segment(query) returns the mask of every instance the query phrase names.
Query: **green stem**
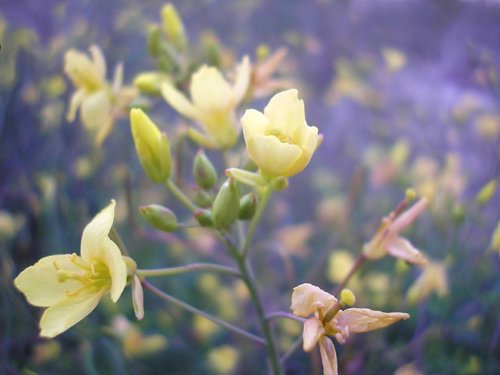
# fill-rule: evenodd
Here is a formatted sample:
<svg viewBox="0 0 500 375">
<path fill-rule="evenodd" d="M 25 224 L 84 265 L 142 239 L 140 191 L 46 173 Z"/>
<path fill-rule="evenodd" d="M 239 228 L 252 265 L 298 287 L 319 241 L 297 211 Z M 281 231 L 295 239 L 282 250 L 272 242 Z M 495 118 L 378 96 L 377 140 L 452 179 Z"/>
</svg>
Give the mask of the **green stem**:
<svg viewBox="0 0 500 375">
<path fill-rule="evenodd" d="M 242 277 L 249 291 L 251 299 L 255 307 L 260 324 L 262 333 L 266 342 L 266 347 L 271 365 L 272 371 L 274 375 L 282 375 L 283 373 L 282 367 L 280 362 L 279 355 L 273 335 L 271 330 L 270 323 L 266 318 L 266 316 L 263 305 L 257 290 L 256 283 L 247 260 L 227 236 L 221 233 L 224 242 L 230 251 L 232 256 L 236 261 Z"/>
<path fill-rule="evenodd" d="M 257 343 L 264 345 L 267 343 L 263 338 L 248 332 L 240 328 L 222 320 L 203 311 L 195 307 L 177 299 L 162 291 L 156 287 L 145 280 L 143 280 L 142 283 L 144 289 L 148 290 L 163 300 L 167 302 L 172 303 L 194 314 L 200 315 L 207 319 L 224 327 L 232 332 L 251 340 Z"/>
<path fill-rule="evenodd" d="M 266 320 L 271 320 L 279 318 L 289 319 L 290 320 L 294 320 L 303 324 L 306 319 L 299 317 L 291 313 L 286 312 L 282 311 L 276 311 L 278 312 L 273 312 L 266 315 Z"/>
<path fill-rule="evenodd" d="M 264 212 L 268 202 L 272 193 L 272 186 L 267 186 L 265 191 L 261 198 L 261 200 L 258 205 L 256 212 L 250 223 L 245 240 L 243 246 L 241 254 L 243 259 L 247 257 L 253 235 L 255 231 L 256 227 L 260 220 Z"/>
<path fill-rule="evenodd" d="M 180 201 L 191 211 L 194 213 L 199 209 L 194 204 L 178 187 L 171 179 L 167 179 L 165 183 L 165 185 L 170 192 Z"/>
<path fill-rule="evenodd" d="M 241 277 L 241 275 L 237 270 L 230 267 L 222 266 L 217 264 L 205 263 L 193 263 L 184 266 L 172 267 L 156 269 L 138 269 L 136 272 L 139 277 L 146 277 L 169 276 L 175 275 L 197 271 L 212 271 L 238 277 Z"/>
</svg>

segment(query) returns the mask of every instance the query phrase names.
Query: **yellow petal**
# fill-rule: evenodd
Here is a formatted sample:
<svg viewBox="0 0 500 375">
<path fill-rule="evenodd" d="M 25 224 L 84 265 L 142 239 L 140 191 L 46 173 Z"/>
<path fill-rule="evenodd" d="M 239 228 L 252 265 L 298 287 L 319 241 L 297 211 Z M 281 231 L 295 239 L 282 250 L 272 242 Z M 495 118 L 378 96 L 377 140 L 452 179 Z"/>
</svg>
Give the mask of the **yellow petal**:
<svg viewBox="0 0 500 375">
<path fill-rule="evenodd" d="M 194 106 L 202 112 L 214 112 L 212 111 L 230 110 L 233 106 L 231 102 L 232 98 L 232 90 L 228 83 L 221 74 L 215 67 L 211 67 L 204 65 L 198 71 L 193 74 L 190 87 L 191 96 Z"/>
<path fill-rule="evenodd" d="M 29 303 L 35 306 L 47 307 L 57 303 L 66 298 L 65 292 L 76 290 L 82 286 L 78 281 L 72 280 L 67 280 L 64 282 L 59 282 L 56 271 L 56 266 L 61 269 L 71 271 L 79 271 L 69 260 L 69 255 L 53 255 L 41 259 L 34 265 L 29 267 L 20 273 L 14 281 L 15 286 L 24 293 Z"/>
<path fill-rule="evenodd" d="M 299 146 L 292 144 L 280 142 L 275 136 L 259 136 L 261 135 L 250 138 L 246 143 L 249 156 L 257 165 L 261 170 L 264 175 L 271 177 L 283 176 L 287 177 L 291 175 L 287 173 L 289 170 L 302 155 L 302 150 Z"/>
<path fill-rule="evenodd" d="M 233 105 L 236 106 L 243 100 L 248 89 L 249 81 L 250 83 L 251 69 L 250 61 L 248 56 L 244 56 L 242 61 L 238 68 L 238 71 L 235 83 L 233 87 Z"/>
<path fill-rule="evenodd" d="M 323 372 L 324 375 L 338 375 L 338 369 L 336 352 L 333 344 L 331 340 L 327 337 L 323 336 L 319 341 L 321 360 L 322 360 Z"/>
<path fill-rule="evenodd" d="M 324 291 L 318 287 L 308 283 L 305 283 L 298 286 L 293 289 L 291 309 L 296 316 L 307 317 L 318 310 L 325 312 L 330 308 L 337 303 L 337 299 L 332 295 Z"/>
<path fill-rule="evenodd" d="M 57 336 L 71 327 L 83 319 L 94 310 L 103 294 L 103 291 L 89 289 L 85 289 L 75 296 L 66 298 L 54 305 L 50 307 L 45 311 L 40 320 L 41 336 L 51 338 Z"/>
<path fill-rule="evenodd" d="M 312 350 L 320 338 L 324 335 L 325 331 L 322 323 L 319 319 L 315 318 L 310 318 L 304 322 L 303 331 L 303 347 L 304 351 L 308 351 Z"/>
<path fill-rule="evenodd" d="M 426 208 L 428 201 L 426 198 L 422 198 L 410 208 L 408 209 L 395 219 L 394 221 L 390 226 L 389 230 L 391 234 L 397 234 L 411 224 Z"/>
<path fill-rule="evenodd" d="M 89 51 L 92 57 L 92 59 L 94 66 L 95 72 L 100 81 L 104 81 L 105 80 L 106 72 L 106 63 L 101 49 L 96 45 L 92 45 L 89 49 Z"/>
<path fill-rule="evenodd" d="M 81 104 L 80 113 L 81 120 L 88 130 L 96 130 L 103 126 L 108 120 L 111 110 L 111 104 L 108 92 L 109 91 L 105 88 L 85 97 Z"/>
<path fill-rule="evenodd" d="M 399 237 L 397 237 L 386 240 L 385 247 L 388 253 L 393 256 L 404 260 L 411 263 L 420 265 L 424 265 L 428 263 L 428 261 L 424 255 L 417 249 L 406 239 Z"/>
<path fill-rule="evenodd" d="M 245 111 L 244 115 L 241 119 L 241 123 L 244 136 L 246 142 L 253 137 L 259 135 L 265 135 L 267 129 L 269 125 L 269 121 L 266 116 L 262 113 L 254 109 L 250 109 Z"/>
<path fill-rule="evenodd" d="M 396 322 L 402 319 L 409 319 L 409 314 L 397 312 L 388 313 L 362 308 L 351 308 L 346 310 L 338 312 L 334 318 L 335 326 L 343 330 L 347 327 L 349 333 L 360 333 L 383 328 Z"/>
<path fill-rule="evenodd" d="M 166 82 L 161 85 L 161 92 L 164 99 L 177 111 L 184 116 L 193 119 L 197 119 L 201 116 L 198 111 L 188 99 L 178 90 L 169 82 Z"/>
<path fill-rule="evenodd" d="M 264 114 L 269 120 L 272 127 L 279 130 L 284 134 L 288 135 L 297 143 L 302 128 L 306 125 L 305 119 L 304 102 L 298 99 L 298 92 L 295 88 L 289 90 L 283 91 L 273 96 L 264 110 Z"/>
<path fill-rule="evenodd" d="M 105 238 L 107 238 L 113 224 L 114 218 L 114 213 L 116 202 L 112 199 L 110 204 L 96 215 L 88 225 L 85 228 L 82 235 L 81 244 L 81 256 L 89 265 L 95 260 L 100 259 L 100 248 Z"/>
<path fill-rule="evenodd" d="M 71 97 L 67 115 L 66 114 L 66 119 L 69 123 L 70 122 L 74 121 L 78 109 L 81 105 L 86 96 L 86 92 L 82 89 L 78 89 Z"/>
<path fill-rule="evenodd" d="M 107 266 L 111 277 L 111 299 L 115 302 L 118 300 L 126 285 L 127 273 L 127 269 L 126 264 L 117 245 L 107 237 L 105 237 L 99 249 L 100 254 L 98 258 L 102 259 Z"/>
</svg>

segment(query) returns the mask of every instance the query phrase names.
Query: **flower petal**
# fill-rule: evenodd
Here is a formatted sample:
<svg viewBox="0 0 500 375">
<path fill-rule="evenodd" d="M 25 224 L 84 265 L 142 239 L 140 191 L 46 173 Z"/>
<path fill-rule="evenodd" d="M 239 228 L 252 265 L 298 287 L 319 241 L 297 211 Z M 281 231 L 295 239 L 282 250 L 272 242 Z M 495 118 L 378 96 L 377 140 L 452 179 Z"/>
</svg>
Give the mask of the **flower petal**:
<svg viewBox="0 0 500 375">
<path fill-rule="evenodd" d="M 338 369 L 336 352 L 333 344 L 331 340 L 324 336 L 319 340 L 320 352 L 323 368 L 323 375 L 338 375 Z"/>
<path fill-rule="evenodd" d="M 389 230 L 391 234 L 398 234 L 402 230 L 409 226 L 426 208 L 428 201 L 426 198 L 422 198 L 410 208 L 408 209 L 395 219 L 394 222 L 390 225 Z"/>
<path fill-rule="evenodd" d="M 108 268 L 111 279 L 111 291 L 110 289 L 111 299 L 115 302 L 118 300 L 126 285 L 127 273 L 127 269 L 126 264 L 118 247 L 113 241 L 107 237 L 104 238 L 100 248 L 100 259 L 102 259 Z"/>
<path fill-rule="evenodd" d="M 106 64 L 104 56 L 101 49 L 96 45 L 92 45 L 89 49 L 92 59 L 94 66 L 95 72 L 99 78 L 102 83 L 105 79 L 106 73 Z"/>
<path fill-rule="evenodd" d="M 238 71 L 235 83 L 232 90 L 233 92 L 233 105 L 236 107 L 244 98 L 247 91 L 250 80 L 251 72 L 251 68 L 250 61 L 248 56 L 244 56 L 244 57 L 241 63 L 238 67 Z"/>
<path fill-rule="evenodd" d="M 174 86 L 169 82 L 164 82 L 161 86 L 161 92 L 164 99 L 177 111 L 184 116 L 193 119 L 197 120 L 200 116 L 199 112 L 187 98 Z"/>
<path fill-rule="evenodd" d="M 348 332 L 355 333 L 367 332 L 388 326 L 402 319 L 409 319 L 409 314 L 397 312 L 388 313 L 362 308 L 351 308 L 337 313 L 334 319 L 335 326 L 341 329 L 348 328 Z"/>
<path fill-rule="evenodd" d="M 385 245 L 388 253 L 393 256 L 414 264 L 423 265 L 427 264 L 428 262 L 427 258 L 406 239 L 399 237 L 393 237 L 395 238 L 388 239 Z"/>
<path fill-rule="evenodd" d="M 77 267 L 69 261 L 69 254 L 63 255 L 55 255 L 42 258 L 35 264 L 27 268 L 18 275 L 14 281 L 15 286 L 25 295 L 29 303 L 35 306 L 43 307 L 47 307 L 55 304 L 66 298 L 65 291 L 75 291 L 82 286 L 78 281 L 72 280 L 67 280 L 61 283 L 58 279 L 56 266 L 60 269 L 71 271 L 78 271 Z"/>
<path fill-rule="evenodd" d="M 324 291 L 318 287 L 308 283 L 305 283 L 298 286 L 293 289 L 291 309 L 296 316 L 307 317 L 318 310 L 325 312 L 337 303 L 337 299 L 332 295 Z"/>
<path fill-rule="evenodd" d="M 107 88 L 105 88 L 85 97 L 81 104 L 80 113 L 81 120 L 88 130 L 96 130 L 102 127 L 108 120 L 111 110 L 111 104 Z"/>
<path fill-rule="evenodd" d="M 279 139 L 274 136 L 259 136 L 261 135 L 250 138 L 246 143 L 248 153 L 250 157 L 259 167 L 264 175 L 272 177 L 281 176 L 287 177 L 290 175 L 285 173 L 290 169 L 301 156 L 302 150 L 299 146 L 292 144 L 279 142 Z"/>
<path fill-rule="evenodd" d="M 83 319 L 94 310 L 103 294 L 103 291 L 88 288 L 81 291 L 74 297 L 69 297 L 50 307 L 45 311 L 40 320 L 41 336 L 51 338 L 57 336 L 71 327 Z"/>
<path fill-rule="evenodd" d="M 104 240 L 107 238 L 113 224 L 116 201 L 112 199 L 110 204 L 96 215 L 88 225 L 84 229 L 81 240 L 81 256 L 87 263 L 91 264 L 93 260 L 100 259 L 101 250 L 100 250 Z"/>
<path fill-rule="evenodd" d="M 204 65 L 196 72 L 192 76 L 190 87 L 190 93 L 194 106 L 202 112 L 212 112 L 227 111 L 234 107 L 232 100 L 232 90 L 229 84 L 224 78 L 217 68 Z"/>
<path fill-rule="evenodd" d="M 303 347 L 304 351 L 311 351 L 317 343 L 320 338 L 324 335 L 325 331 L 322 322 L 314 317 L 309 319 L 304 322 L 303 331 Z"/>
<path fill-rule="evenodd" d="M 86 92 L 82 89 L 77 89 L 71 97 L 67 115 L 66 116 L 66 120 L 69 122 L 73 122 L 76 116 L 76 113 L 79 107 L 80 107 L 86 96 Z"/>
<path fill-rule="evenodd" d="M 294 143 L 299 143 L 302 129 L 306 124 L 305 117 L 304 102 L 298 99 L 298 92 L 295 88 L 289 90 L 283 91 L 273 96 L 264 110 L 265 116 L 269 119 L 271 126 L 290 136 L 294 141 Z"/>
<path fill-rule="evenodd" d="M 269 121 L 263 113 L 258 111 L 254 109 L 247 109 L 241 119 L 241 123 L 244 136 L 245 142 L 254 136 L 261 135 L 265 135 L 265 132 L 269 125 Z"/>
</svg>

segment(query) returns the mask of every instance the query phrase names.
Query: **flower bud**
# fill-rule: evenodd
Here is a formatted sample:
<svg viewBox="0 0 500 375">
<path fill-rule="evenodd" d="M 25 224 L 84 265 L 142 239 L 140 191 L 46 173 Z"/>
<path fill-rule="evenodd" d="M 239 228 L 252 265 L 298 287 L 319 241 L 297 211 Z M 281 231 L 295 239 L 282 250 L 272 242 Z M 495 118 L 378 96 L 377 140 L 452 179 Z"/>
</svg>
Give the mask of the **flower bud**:
<svg viewBox="0 0 500 375">
<path fill-rule="evenodd" d="M 238 218 L 240 201 L 239 192 L 236 184 L 233 179 L 228 179 L 221 187 L 214 201 L 213 208 L 213 217 L 214 223 L 217 228 L 227 228 Z"/>
<path fill-rule="evenodd" d="M 238 218 L 241 220 L 248 220 L 252 219 L 255 214 L 258 205 L 257 196 L 255 193 L 249 193 L 241 198 L 240 201 L 240 205 L 239 214 Z"/>
<path fill-rule="evenodd" d="M 132 282 L 132 299 L 134 311 L 135 315 L 138 320 L 142 320 L 144 317 L 144 305 L 143 290 L 142 285 L 138 276 L 134 274 Z"/>
<path fill-rule="evenodd" d="M 124 261 L 126 265 L 127 271 L 127 275 L 133 275 L 135 274 L 137 269 L 137 265 L 135 261 L 131 258 L 127 256 L 122 256 L 122 258 Z"/>
<path fill-rule="evenodd" d="M 344 306 L 353 306 L 356 300 L 354 293 L 349 289 L 343 289 L 341 292 L 341 298 L 340 303 Z"/>
<path fill-rule="evenodd" d="M 405 193 L 405 198 L 407 202 L 412 202 L 416 197 L 416 193 L 414 189 L 412 188 L 408 188 Z"/>
<path fill-rule="evenodd" d="M 495 193 L 496 192 L 497 184 L 496 180 L 493 179 L 486 184 L 482 188 L 478 193 L 475 198 L 476 202 L 477 203 L 481 205 L 488 203 Z"/>
<path fill-rule="evenodd" d="M 217 173 L 212 163 L 201 149 L 196 155 L 193 165 L 193 174 L 196 184 L 200 187 L 205 190 L 209 190 L 216 184 L 217 180 Z"/>
<path fill-rule="evenodd" d="M 176 215 L 169 209 L 161 205 L 151 204 L 152 205 L 141 206 L 139 209 L 141 213 L 148 223 L 157 229 L 167 232 L 171 232 L 176 230 L 178 226 Z"/>
<path fill-rule="evenodd" d="M 153 182 L 162 183 L 170 176 L 171 170 L 171 157 L 168 139 L 165 133 L 162 134 L 157 127 L 141 109 L 133 108 L 130 113 L 131 129 L 137 153 L 142 166 L 147 175 Z"/>
<path fill-rule="evenodd" d="M 147 44 L 149 54 L 153 57 L 156 58 L 160 56 L 162 52 L 161 29 L 157 26 L 153 26 L 149 28 Z"/>
<path fill-rule="evenodd" d="M 142 92 L 151 95 L 160 95 L 160 87 L 163 83 L 168 81 L 168 76 L 162 73 L 151 71 L 145 72 L 140 73 L 134 78 L 133 85 L 138 88 Z"/>
<path fill-rule="evenodd" d="M 286 189 L 288 186 L 288 179 L 285 177 L 281 176 L 272 180 L 271 184 L 273 189 L 278 191 Z"/>
<path fill-rule="evenodd" d="M 168 3 L 164 5 L 161 11 L 162 25 L 165 32 L 172 44 L 180 50 L 184 50 L 187 45 L 187 38 L 182 20 L 173 4 L 172 3 Z"/>
<path fill-rule="evenodd" d="M 201 226 L 206 227 L 210 227 L 214 224 L 211 210 L 205 209 L 199 209 L 194 215 L 195 218 Z"/>
<path fill-rule="evenodd" d="M 213 197 L 210 193 L 203 190 L 198 190 L 195 195 L 193 199 L 194 203 L 199 207 L 204 208 L 208 208 L 212 206 L 213 201 Z"/>
</svg>

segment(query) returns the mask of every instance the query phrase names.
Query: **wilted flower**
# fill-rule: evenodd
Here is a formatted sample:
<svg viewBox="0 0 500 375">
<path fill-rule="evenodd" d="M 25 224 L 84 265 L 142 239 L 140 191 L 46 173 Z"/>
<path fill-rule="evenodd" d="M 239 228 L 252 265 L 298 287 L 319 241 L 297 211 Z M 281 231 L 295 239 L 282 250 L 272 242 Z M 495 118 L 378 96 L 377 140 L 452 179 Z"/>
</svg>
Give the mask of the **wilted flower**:
<svg viewBox="0 0 500 375">
<path fill-rule="evenodd" d="M 385 217 L 379 229 L 371 241 L 364 245 L 363 250 L 363 255 L 369 259 L 377 259 L 382 257 L 387 253 L 397 258 L 399 258 L 411 263 L 423 265 L 427 263 L 427 260 L 421 252 L 417 249 L 406 239 L 399 236 L 399 233 L 411 224 L 425 209 L 427 205 L 427 198 L 421 198 L 418 202 L 397 217 L 392 214 L 387 217 Z"/>
<path fill-rule="evenodd" d="M 260 169 L 261 173 L 268 177 L 287 177 L 297 174 L 305 168 L 321 140 L 317 128 L 313 126 L 308 126 L 305 120 L 304 103 L 298 99 L 298 90 L 292 89 L 275 94 L 262 113 L 253 109 L 247 110 L 241 120 L 247 151 L 250 157 Z"/>
<path fill-rule="evenodd" d="M 172 84 L 166 81 L 161 87 L 161 91 L 165 100 L 181 114 L 200 123 L 203 132 L 190 128 L 188 133 L 192 139 L 203 146 L 210 148 L 223 149 L 232 147 L 238 139 L 238 131 L 236 127 L 236 120 L 235 109 L 243 99 L 247 91 L 250 77 L 250 63 L 248 57 L 244 57 L 238 69 L 236 80 L 232 86 L 226 81 L 217 68 L 204 65 L 192 76 L 190 86 L 191 102 Z"/>
<path fill-rule="evenodd" d="M 21 272 L 14 281 L 16 287 L 24 293 L 29 303 L 41 307 L 47 307 L 40 320 L 41 336 L 50 338 L 58 335 L 70 328 L 91 313 L 105 294 L 110 293 L 113 303 L 118 300 L 125 287 L 127 280 L 127 263 L 133 264 L 133 261 L 122 256 L 118 247 L 108 236 L 114 220 L 115 200 L 93 218 L 83 231 L 81 242 L 81 257 L 76 254 L 51 255 L 43 258 L 34 265 Z"/>
<path fill-rule="evenodd" d="M 307 318 L 304 323 L 303 334 L 303 347 L 304 351 L 310 351 L 319 343 L 324 375 L 338 375 L 336 352 L 332 341 L 326 336 L 334 336 L 342 345 L 351 333 L 361 333 L 383 328 L 400 320 L 409 318 L 409 314 L 396 312 L 388 313 L 362 308 L 349 308 L 345 310 L 339 309 L 344 305 L 354 302 L 354 298 L 351 292 L 345 294 L 340 302 L 332 295 L 313 285 L 306 283 L 295 287 L 293 291 L 291 309 L 296 316 Z M 328 317 L 333 312 L 332 317 Z"/>
</svg>

